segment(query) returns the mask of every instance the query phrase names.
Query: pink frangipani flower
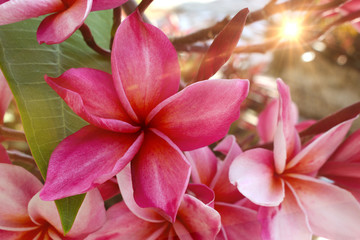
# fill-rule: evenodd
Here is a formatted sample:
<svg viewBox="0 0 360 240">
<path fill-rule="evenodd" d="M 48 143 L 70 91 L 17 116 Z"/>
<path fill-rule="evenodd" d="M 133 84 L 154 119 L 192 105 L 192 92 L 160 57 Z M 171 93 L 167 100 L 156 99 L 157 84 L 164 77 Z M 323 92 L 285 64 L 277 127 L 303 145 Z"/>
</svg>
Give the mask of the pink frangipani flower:
<svg viewBox="0 0 360 240">
<path fill-rule="evenodd" d="M 274 239 L 278 240 L 287 239 L 311 239 L 312 234 L 332 239 L 351 239 L 360 235 L 360 205 L 349 192 L 329 183 L 313 177 L 339 145 L 349 129 L 354 119 L 343 122 L 317 137 L 305 147 L 301 148 L 299 137 L 291 117 L 291 101 L 288 87 L 281 80 L 277 80 L 280 95 L 278 120 L 274 138 L 274 151 L 259 148 L 246 151 L 238 156 L 231 165 L 229 175 L 231 181 L 246 198 L 261 206 L 258 213 L 258 218 L 262 224 L 262 235 L 264 239 Z"/>
<path fill-rule="evenodd" d="M 214 150 L 219 151 L 226 155 L 225 159 L 222 161 L 216 157 L 209 147 L 203 147 L 192 151 L 184 152 L 191 164 L 191 176 L 193 183 L 201 184 L 205 184 L 214 191 L 215 197 L 214 208 L 218 211 L 221 216 L 221 230 L 215 239 L 237 240 L 235 239 L 252 240 L 261 239 L 260 223 L 257 219 L 257 212 L 254 210 L 242 205 L 244 198 L 235 187 L 230 183 L 228 174 L 231 163 L 242 151 L 238 145 L 234 136 L 228 136 L 218 144 Z"/>
<path fill-rule="evenodd" d="M 202 185 L 194 187 L 200 187 L 205 196 L 205 203 L 195 197 L 188 194 L 184 194 L 174 222 L 170 222 L 155 210 L 150 208 L 140 208 L 135 202 L 133 198 L 130 167 L 126 166 L 117 176 L 120 188 L 124 201 L 113 205 L 107 212 L 107 221 L 100 230 L 88 236 L 85 240 L 98 240 L 105 239 L 109 240 L 126 239 L 132 240 L 143 239 L 195 239 L 202 240 L 214 239 L 220 228 L 220 215 L 210 206 L 214 197 L 211 190 Z"/>
<path fill-rule="evenodd" d="M 12 240 L 21 239 L 84 239 L 88 234 L 93 232 L 100 228 L 104 223 L 106 219 L 106 213 L 103 201 L 99 192 L 95 189 L 89 192 L 86 196 L 77 216 L 73 226 L 69 233 L 67 233 L 65 238 L 55 203 L 56 202 L 42 201 L 39 197 L 39 192 L 42 186 L 41 182 L 34 176 L 21 167 L 4 163 L 0 163 L 0 213 L 0 239 Z"/>
<path fill-rule="evenodd" d="M 71 36 L 84 22 L 86 18 L 91 11 L 95 11 L 115 8 L 126 2 L 128 0 L 35 0 L 37 1 L 29 0 L 0 0 L 0 25 L 8 24 L 21 21 L 27 19 L 37 17 L 48 14 L 51 14 L 42 21 L 37 32 L 37 39 L 39 43 L 54 44 L 61 43 Z"/>
<path fill-rule="evenodd" d="M 239 79 L 227 80 L 209 80 L 196 83 L 177 93 L 180 80 L 180 71 L 176 51 L 166 36 L 159 29 L 142 21 L 139 13 L 135 12 L 123 21 L 115 36 L 111 59 L 112 67 L 112 75 L 98 70 L 82 68 L 69 70 L 57 78 L 44 77 L 47 82 L 77 114 L 91 124 L 63 140 L 54 151 L 50 160 L 45 185 L 40 195 L 43 200 L 52 200 L 86 192 L 117 174 L 131 161 L 132 180 L 135 200 L 139 206 L 160 208 L 171 221 L 175 221 L 175 216 L 188 183 L 190 172 L 190 165 L 181 151 L 190 150 L 208 145 L 224 137 L 233 121 L 239 117 L 240 104 L 248 92 L 248 81 Z"/>
</svg>

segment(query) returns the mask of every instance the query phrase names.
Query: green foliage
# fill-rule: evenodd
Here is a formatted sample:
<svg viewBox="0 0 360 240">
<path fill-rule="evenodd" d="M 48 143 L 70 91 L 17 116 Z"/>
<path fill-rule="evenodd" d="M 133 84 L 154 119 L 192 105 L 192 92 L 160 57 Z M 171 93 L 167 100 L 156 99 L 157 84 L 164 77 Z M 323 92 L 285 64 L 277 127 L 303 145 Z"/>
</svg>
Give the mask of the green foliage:
<svg viewBox="0 0 360 240">
<path fill-rule="evenodd" d="M 79 31 L 62 44 L 54 45 L 39 45 L 36 40 L 36 30 L 42 19 L 37 18 L 0 27 L 0 66 L 8 82 L 13 93 L 19 109 L 28 143 L 42 175 L 45 180 L 48 163 L 51 153 L 61 140 L 83 127 L 86 123 L 76 115 L 72 111 L 62 100 L 46 83 L 44 79 L 45 74 L 55 78 L 70 68 L 88 67 L 110 72 L 110 58 L 102 56 L 96 53 L 85 44 Z M 86 21 L 92 31 L 94 37 L 98 44 L 106 48 L 109 44 L 112 21 L 111 11 L 92 12 Z M 70 230 L 85 195 L 81 195 L 56 201 L 65 234 Z"/>
</svg>

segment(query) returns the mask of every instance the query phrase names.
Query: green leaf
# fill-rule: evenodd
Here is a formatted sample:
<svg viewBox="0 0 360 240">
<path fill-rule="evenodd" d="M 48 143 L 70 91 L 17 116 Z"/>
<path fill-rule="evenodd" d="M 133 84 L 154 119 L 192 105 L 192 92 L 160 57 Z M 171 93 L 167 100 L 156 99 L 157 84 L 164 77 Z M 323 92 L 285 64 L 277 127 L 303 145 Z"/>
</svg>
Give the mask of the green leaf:
<svg viewBox="0 0 360 240">
<path fill-rule="evenodd" d="M 51 153 L 61 140 L 88 124 L 78 117 L 44 81 L 44 73 L 55 78 L 70 68 L 87 67 L 94 68 L 110 72 L 110 58 L 102 56 L 96 53 L 85 44 L 79 31 L 66 41 L 58 45 L 39 45 L 36 40 L 36 30 L 42 19 L 38 18 L 3 26 L 0 26 L 0 66 L 11 88 L 17 103 L 21 116 L 26 136 L 34 158 L 45 180 L 48 163 Z M 92 12 L 86 21 L 92 32 L 94 37 L 98 44 L 104 47 L 108 47 L 110 39 L 110 31 L 112 23 L 111 11 Z M 67 233 L 71 228 L 85 195 L 76 196 L 56 201 L 64 232 Z"/>
</svg>

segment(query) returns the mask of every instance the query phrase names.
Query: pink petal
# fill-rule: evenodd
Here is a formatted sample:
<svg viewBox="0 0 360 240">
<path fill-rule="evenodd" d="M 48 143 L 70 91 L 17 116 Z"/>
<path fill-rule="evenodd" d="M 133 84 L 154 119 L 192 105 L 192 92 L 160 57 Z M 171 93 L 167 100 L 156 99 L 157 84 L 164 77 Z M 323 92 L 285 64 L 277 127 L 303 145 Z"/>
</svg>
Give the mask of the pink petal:
<svg viewBox="0 0 360 240">
<path fill-rule="evenodd" d="M 0 163 L 12 164 L 11 163 L 11 162 L 5 148 L 0 144 Z"/>
<path fill-rule="evenodd" d="M 300 132 L 306 129 L 316 123 L 316 120 L 307 120 L 303 121 L 299 123 L 298 122 L 295 126 L 297 132 Z"/>
<path fill-rule="evenodd" d="M 35 0 L 37 1 L 31 0 L 10 0 L 6 1 L 2 0 L 0 3 L 0 25 L 3 25 L 21 21 L 27 19 L 47 14 L 64 10 L 64 5 L 61 0 Z"/>
<path fill-rule="evenodd" d="M 275 207 L 260 207 L 258 214 L 258 218 L 261 223 L 262 227 L 262 238 L 269 240 L 301 240 L 312 239 L 312 234 L 303 207 L 300 202 L 299 199 L 291 188 L 292 187 L 288 185 L 285 187 L 286 195 L 283 202 L 279 206 Z"/>
<path fill-rule="evenodd" d="M 340 176 L 358 178 L 360 179 L 360 162 L 349 162 L 351 163 L 343 162 L 338 162 L 332 161 L 330 162 L 326 162 L 319 172 L 319 175 L 324 176 L 325 176 L 331 179 L 332 177 L 330 176 Z M 358 184 L 360 187 L 360 182 Z"/>
<path fill-rule="evenodd" d="M 354 119 L 351 119 L 340 124 L 334 127 L 328 131 L 323 134 L 303 149 L 288 163 L 287 167 L 287 171 L 295 173 L 311 173 L 319 170 L 320 168 L 340 144 L 343 139 L 348 131 Z"/>
<path fill-rule="evenodd" d="M 163 100 L 176 93 L 179 87 L 180 79 L 180 70 L 177 57 L 177 53 L 165 34 L 157 28 L 149 24 L 142 22 L 140 14 L 136 11 L 125 19 L 117 30 L 114 41 L 111 60 L 115 86 L 122 102 L 126 109 L 133 118 L 143 121 L 151 110 Z"/>
<path fill-rule="evenodd" d="M 204 204 L 199 200 L 189 195 L 185 194 L 183 200 L 180 205 L 178 214 L 174 225 L 174 229 L 177 235 L 181 239 L 193 239 L 202 240 L 214 239 L 217 234 L 220 230 L 221 225 L 220 216 L 218 212 L 212 208 Z M 180 222 L 185 228 L 179 228 L 177 223 Z"/>
<path fill-rule="evenodd" d="M 58 78 L 51 78 L 45 75 L 45 79 L 47 82 L 72 109 L 76 114 L 95 126 L 109 130 L 121 132 L 136 132 L 139 128 L 131 125 L 132 122 L 122 107 L 114 88 L 111 75 L 107 73 L 98 70 L 86 68 L 80 68 L 78 69 L 71 69 L 67 71 Z"/>
<path fill-rule="evenodd" d="M 87 193 L 85 198 L 81 206 L 77 215 L 73 226 L 70 231 L 65 235 L 68 237 L 75 237 L 82 238 L 95 231 L 99 229 L 105 223 L 106 219 L 106 213 L 103 200 L 98 190 L 94 189 Z M 48 223 L 56 229 L 59 233 L 63 234 L 63 232 L 58 212 L 54 201 L 44 201 L 39 198 L 39 194 L 36 194 L 29 203 L 28 207 L 30 216 L 32 220 L 40 225 Z"/>
<path fill-rule="evenodd" d="M 130 164 L 128 164 L 123 170 L 116 175 L 117 176 L 118 186 L 120 187 L 120 191 L 124 202 L 131 212 L 139 218 L 149 222 L 163 222 L 166 220 L 152 208 L 143 208 L 139 207 L 135 201 L 132 181 L 131 174 Z"/>
<path fill-rule="evenodd" d="M 176 214 L 180 204 L 183 195 L 187 187 L 190 174 L 190 165 L 185 157 L 175 144 L 167 137 L 155 129 L 151 129 L 146 132 L 143 144 L 139 152 L 131 163 L 132 180 L 133 184 L 135 200 L 139 206 L 143 208 L 148 207 L 153 207 L 158 208 L 163 216 L 168 220 L 174 222 Z"/>
<path fill-rule="evenodd" d="M 124 3 L 128 1 L 129 0 L 93 0 L 92 8 L 91 11 L 96 11 L 110 9 L 115 8 L 122 5 Z"/>
<path fill-rule="evenodd" d="M 278 117 L 279 103 L 279 99 L 273 99 L 259 115 L 258 119 L 257 130 L 262 143 L 272 142 L 274 140 L 274 136 L 276 128 Z"/>
<path fill-rule="evenodd" d="M 229 174 L 229 178 L 231 183 L 236 185 L 238 189 L 243 195 L 256 204 L 264 206 L 277 206 L 284 200 L 284 182 L 281 178 L 274 176 L 275 172 L 273 162 L 273 155 L 271 151 L 259 148 L 260 149 L 253 149 L 240 154 L 233 162 L 230 167 Z"/>
<path fill-rule="evenodd" d="M 106 131 L 89 125 L 84 127 L 77 132 L 69 136 L 62 141 L 53 152 L 49 162 L 45 184 L 40 194 L 41 200 L 53 200 L 62 198 L 86 192 L 116 175 L 134 156 L 138 151 L 141 145 L 143 138 L 143 134 L 124 134 Z"/>
<path fill-rule="evenodd" d="M 289 87 L 280 79 L 278 79 L 277 82 L 279 94 L 279 108 L 278 123 L 277 127 L 275 131 L 274 142 L 274 153 L 275 165 L 276 173 L 281 174 L 284 170 L 286 165 L 286 161 L 296 154 L 300 148 L 300 139 L 298 134 L 295 128 L 295 124 L 297 120 L 297 115 L 292 107 L 292 105 Z"/>
<path fill-rule="evenodd" d="M 341 6 L 341 10 L 345 11 L 346 12 L 354 12 L 358 10 L 360 10 L 360 1 L 358 0 L 351 0 L 347 2 Z"/>
<path fill-rule="evenodd" d="M 221 217 L 221 221 L 222 227 L 226 236 L 226 239 L 231 240 L 235 240 L 239 239 L 244 240 L 254 240 L 261 239 L 261 228 L 260 223 L 257 219 L 257 212 L 253 210 L 243 207 L 231 204 L 224 203 L 220 202 L 216 202 L 215 209 L 220 213 Z"/>
<path fill-rule="evenodd" d="M 225 158 L 221 163 L 211 185 L 215 193 L 216 201 L 231 203 L 235 202 L 239 200 L 243 197 L 238 190 L 234 185 L 230 183 L 229 176 L 229 169 L 232 163 L 236 157 L 242 153 L 242 151 L 238 144 L 237 145 L 236 139 L 232 134 L 221 141 L 214 149 L 216 151 L 220 151 L 227 156 Z"/>
<path fill-rule="evenodd" d="M 4 76 L 1 70 L 0 71 L 0 125 L 4 124 L 3 123 L 3 119 L 6 111 L 12 99 L 12 93 Z M 3 17 L 1 14 L 0 12 L 0 15 Z M 0 7 L 1 9 L 1 4 Z"/>
<path fill-rule="evenodd" d="M 56 13 L 46 17 L 39 26 L 37 33 L 37 39 L 40 44 L 44 43 L 49 44 L 56 44 L 60 43 L 64 41 L 68 38 L 83 24 L 91 9 L 92 4 L 92 0 L 67 0 L 69 7 L 63 11 Z"/>
<path fill-rule="evenodd" d="M 360 177 L 352 177 L 337 175 L 329 175 L 331 176 L 324 175 L 332 181 L 333 181 L 334 184 L 348 191 L 356 198 L 359 203 L 360 201 Z M 357 173 L 359 172 L 355 173 L 353 171 L 352 174 L 359 174 Z M 359 170 L 357 167 L 355 170 Z"/>
<path fill-rule="evenodd" d="M 27 207 L 30 200 L 41 188 L 42 186 L 41 182 L 33 175 L 21 167 L 8 164 L 0 163 L 0 211 L 0 229 L 4 230 L 23 231 L 34 229 L 36 226 L 31 220 L 28 215 L 28 211 Z"/>
<path fill-rule="evenodd" d="M 215 195 L 213 191 L 210 188 L 203 184 L 199 184 L 189 183 L 187 190 L 187 193 L 192 196 L 196 197 L 196 198 L 204 203 L 204 204 L 213 208 L 214 206 Z"/>
<path fill-rule="evenodd" d="M 12 240 L 16 240 L 25 239 L 27 238 L 24 238 L 25 233 L 22 231 L 10 231 L 0 230 L 0 239 Z M 30 239 L 32 239 L 31 237 Z"/>
<path fill-rule="evenodd" d="M 297 175 L 293 174 L 286 179 L 294 189 L 302 204 L 308 217 L 311 228 L 315 235 L 331 239 L 353 239 L 356 237 L 360 236 L 360 230 L 359 226 L 360 218 L 360 205 L 353 196 L 349 192 L 328 183 L 303 175 Z"/>
<path fill-rule="evenodd" d="M 126 206 L 124 202 L 121 202 L 114 205 L 108 209 L 107 214 L 107 220 L 104 226 L 98 231 L 88 236 L 85 240 L 99 240 L 124 239 L 128 240 L 151 239 L 165 239 L 160 237 L 168 230 L 169 226 L 169 222 L 159 223 L 147 222 L 133 214 Z"/>
<path fill-rule="evenodd" d="M 196 83 L 189 86 L 180 92 L 167 99 L 157 106 L 149 115 L 147 119 L 151 127 L 158 129 L 170 138 L 181 150 L 191 150 L 208 145 L 220 139 L 226 135 L 232 122 L 239 118 L 240 105 L 243 100 L 247 96 L 249 84 L 247 80 L 232 79 L 234 80 L 209 80 Z"/>
<path fill-rule="evenodd" d="M 117 181 L 115 177 L 113 177 L 97 187 L 101 195 L 104 200 L 105 201 L 119 194 L 120 194 L 119 187 L 117 183 Z"/>
<path fill-rule="evenodd" d="M 360 129 L 359 129 L 351 135 L 340 145 L 332 156 L 330 161 L 343 162 L 360 162 L 360 149 L 359 145 L 360 139 Z"/>
<path fill-rule="evenodd" d="M 218 160 L 214 154 L 210 149 L 208 146 L 201 148 L 193 150 L 194 151 L 185 152 L 185 155 L 189 161 L 191 165 L 191 177 L 193 182 L 196 183 L 201 183 L 206 185 L 209 186 L 216 172 Z"/>
</svg>

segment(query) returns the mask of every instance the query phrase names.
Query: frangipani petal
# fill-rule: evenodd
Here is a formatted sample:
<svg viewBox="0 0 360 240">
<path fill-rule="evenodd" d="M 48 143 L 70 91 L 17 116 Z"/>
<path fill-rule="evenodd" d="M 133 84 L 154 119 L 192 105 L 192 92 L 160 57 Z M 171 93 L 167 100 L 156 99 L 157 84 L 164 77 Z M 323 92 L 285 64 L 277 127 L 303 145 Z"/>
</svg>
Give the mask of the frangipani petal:
<svg viewBox="0 0 360 240">
<path fill-rule="evenodd" d="M 329 161 L 344 162 L 356 162 L 360 163 L 360 149 L 359 145 L 360 141 L 360 129 L 359 129 L 348 137 L 337 149 L 333 155 L 331 157 Z"/>
<path fill-rule="evenodd" d="M 67 71 L 58 78 L 52 78 L 45 75 L 45 79 L 46 81 L 72 109 L 75 113 L 90 123 L 98 127 L 108 130 L 123 132 L 136 132 L 139 128 L 131 125 L 131 120 L 127 115 L 125 111 L 122 107 L 114 88 L 111 75 L 102 71 L 88 68 L 80 68 L 78 69 L 71 69 Z"/>
<path fill-rule="evenodd" d="M 233 162 L 230 167 L 229 174 L 230 182 L 235 185 L 241 193 L 251 201 L 262 206 L 277 206 L 284 200 L 284 182 L 282 179 L 275 176 L 274 161 L 272 152 L 265 149 L 259 148 L 247 151 L 239 155 Z"/>
<path fill-rule="evenodd" d="M 279 107 L 279 99 L 273 99 L 272 101 L 268 103 L 264 110 L 259 114 L 257 127 L 257 131 L 261 140 L 262 143 L 272 142 L 274 140 L 274 136 L 277 124 Z"/>
<path fill-rule="evenodd" d="M 212 208 L 206 205 L 202 202 L 194 197 L 187 194 L 185 194 L 181 203 L 179 209 L 174 227 L 175 231 L 180 239 L 196 239 L 203 240 L 214 239 L 217 234 L 220 230 L 221 225 L 220 216 L 218 212 Z M 185 228 L 179 228 L 176 224 L 180 222 Z"/>
<path fill-rule="evenodd" d="M 94 233 L 89 235 L 85 240 L 107 240 L 124 239 L 128 240 L 151 239 L 166 239 L 164 235 L 168 230 L 170 222 L 159 223 L 147 222 L 133 214 L 127 207 L 123 201 L 114 205 L 108 209 L 107 214 L 107 220 L 105 224 L 101 229 Z"/>
<path fill-rule="evenodd" d="M 350 163 L 344 162 L 338 162 L 332 161 L 330 162 L 326 162 L 324 166 L 320 169 L 319 174 L 320 176 L 324 176 L 329 178 L 332 179 L 332 176 L 339 176 L 348 177 L 359 178 L 360 180 L 360 162 L 348 162 Z M 354 184 L 358 184 L 360 188 L 360 182 L 354 181 Z"/>
<path fill-rule="evenodd" d="M 203 184 L 199 184 L 189 183 L 187 190 L 187 193 L 192 196 L 196 197 L 196 198 L 204 203 L 204 204 L 213 208 L 214 206 L 215 195 L 213 191 L 207 186 Z"/>
<path fill-rule="evenodd" d="M 149 222 L 164 222 L 165 220 L 161 215 L 157 213 L 155 209 L 151 208 L 143 208 L 139 207 L 135 201 L 132 181 L 131 174 L 130 164 L 128 164 L 123 170 L 116 175 L 118 183 L 123 200 L 131 212 L 139 218 Z"/>
<path fill-rule="evenodd" d="M 128 1 L 129 0 L 93 0 L 92 8 L 91 11 L 96 11 L 110 9 L 118 7 L 124 3 Z"/>
<path fill-rule="evenodd" d="M 298 152 L 301 146 L 299 136 L 295 128 L 295 124 L 297 120 L 297 114 L 295 114 L 292 105 L 289 87 L 280 79 L 278 79 L 277 82 L 279 94 L 279 103 L 278 122 L 274 137 L 274 151 L 275 167 L 276 173 L 280 174 L 284 171 L 287 161 Z"/>
<path fill-rule="evenodd" d="M 190 172 L 190 165 L 185 157 L 175 144 L 163 134 L 155 129 L 152 129 L 145 132 L 144 141 L 139 152 L 131 162 L 131 168 L 135 202 L 141 207 L 151 207 L 158 208 L 163 217 L 174 223 L 176 214 L 189 180 Z"/>
<path fill-rule="evenodd" d="M 299 198 L 307 216 L 312 230 L 315 235 L 331 239 L 351 239 L 360 236 L 360 230 L 359 226 L 360 218 L 360 204 L 349 192 L 331 184 L 303 175 L 299 175 L 293 174 L 286 179 L 291 185 Z"/>
<path fill-rule="evenodd" d="M 5 148 L 0 144 L 0 163 L 12 164 L 11 163 L 11 162 Z"/>
<path fill-rule="evenodd" d="M 302 131 L 306 129 L 316 123 L 316 120 L 306 120 L 304 121 L 303 121 L 299 123 L 298 123 L 295 125 L 296 131 L 300 133 Z"/>
<path fill-rule="evenodd" d="M 192 151 L 185 152 L 185 155 L 189 161 L 191 165 L 191 177 L 193 182 L 196 183 L 201 183 L 206 185 L 209 186 L 214 177 L 215 174 L 217 169 L 218 160 L 214 154 L 209 147 L 205 147 L 199 148 Z"/>
<path fill-rule="evenodd" d="M 221 221 L 222 227 L 228 240 L 235 240 L 239 239 L 244 240 L 261 240 L 261 228 L 260 223 L 257 219 L 257 212 L 251 209 L 244 207 L 226 203 L 220 202 L 216 202 L 215 209 L 220 213 L 221 217 Z"/>
<path fill-rule="evenodd" d="M 21 231 L 11 231 L 1 230 L 0 228 L 0 239 L 13 240 L 26 239 L 25 237 L 24 239 L 25 232 Z M 33 238 L 34 237 L 30 238 L 33 239 Z"/>
<path fill-rule="evenodd" d="M 87 193 L 83 202 L 76 217 L 74 224 L 70 231 L 65 235 L 68 237 L 75 237 L 82 238 L 95 231 L 99 229 L 105 223 L 106 219 L 106 213 L 103 200 L 98 190 L 94 189 Z M 29 214 L 32 220 L 40 225 L 46 223 L 51 224 L 59 233 L 63 234 L 60 218 L 54 201 L 44 201 L 39 198 L 39 194 L 36 194 L 29 203 L 28 208 Z"/>
<path fill-rule="evenodd" d="M 258 218 L 261 223 L 262 227 L 262 238 L 269 240 L 286 240 L 290 239 L 295 240 L 312 240 L 312 233 L 309 226 L 307 218 L 299 200 L 299 198 L 295 195 L 293 190 L 287 185 L 285 188 L 286 196 L 283 202 L 279 206 L 275 207 L 260 207 L 258 214 Z"/>
<path fill-rule="evenodd" d="M 345 3 L 346 4 L 341 5 L 341 10 L 342 10 L 348 13 L 353 12 L 359 10 L 360 10 L 360 1 L 356 0 L 351 0 Z"/>
<path fill-rule="evenodd" d="M 230 183 L 229 176 L 229 169 L 232 163 L 236 157 L 242 153 L 242 151 L 238 144 L 237 144 L 235 136 L 229 135 L 220 142 L 214 149 L 215 151 L 219 151 L 226 155 L 225 159 L 221 163 L 210 187 L 212 187 L 215 193 L 216 201 L 225 202 L 231 203 L 239 200 L 243 197 L 234 185 Z"/>
<path fill-rule="evenodd" d="M 3 25 L 18 22 L 27 19 L 47 14 L 64 10 L 65 6 L 61 0 L 35 0 L 37 1 L 29 0 L 10 0 L 8 1 L 0 1 L 0 25 Z"/>
<path fill-rule="evenodd" d="M 76 0 L 74 1 L 68 0 L 62 2 L 67 2 L 70 6 L 63 11 L 58 12 L 46 17 L 39 26 L 37 33 L 37 39 L 40 44 L 44 43 L 49 44 L 56 44 L 60 43 L 64 41 L 72 35 L 84 22 L 86 18 L 90 12 L 92 4 L 92 0 Z"/>
<path fill-rule="evenodd" d="M 113 177 L 128 164 L 138 151 L 141 145 L 143 138 L 143 134 L 124 134 L 106 131 L 90 125 L 84 127 L 77 132 L 69 136 L 61 142 L 53 152 L 49 162 L 45 184 L 40 194 L 41 200 L 54 200 L 86 192 Z"/>
<path fill-rule="evenodd" d="M 3 74 L 1 70 L 0 71 L 0 125 L 3 124 L 3 119 L 6 111 L 12 99 L 12 93 Z M 1 14 L 0 12 L 0 16 L 2 16 Z M 0 7 L 1 9 L 1 4 Z"/>
<path fill-rule="evenodd" d="M 187 87 L 180 92 L 167 99 L 157 106 L 149 115 L 147 119 L 151 127 L 158 129 L 171 139 L 182 150 L 191 150 L 208 145 L 220 139 L 226 135 L 232 122 L 236 120 L 239 116 L 241 103 L 247 95 L 249 84 L 247 80 L 231 79 L 233 80 L 209 80 L 195 83 Z"/>
<path fill-rule="evenodd" d="M 0 204 L 0 229 L 4 230 L 21 231 L 34 229 L 36 226 L 31 220 L 28 214 L 28 203 L 33 196 L 41 189 L 42 185 L 38 179 L 30 173 L 21 167 L 4 163 L 0 163 Z"/>
<path fill-rule="evenodd" d="M 119 187 L 117 183 L 117 181 L 115 177 L 113 177 L 97 187 L 104 201 L 105 201 L 119 194 L 120 194 Z"/>
<path fill-rule="evenodd" d="M 343 139 L 348 131 L 354 119 L 352 119 L 339 124 L 323 134 L 303 149 L 289 162 L 287 166 L 287 170 L 296 173 L 310 173 L 318 171 L 321 167 L 340 144 Z"/>
<path fill-rule="evenodd" d="M 121 101 L 130 115 L 135 119 L 145 120 L 146 117 L 151 110 L 162 101 L 178 91 L 180 80 L 180 69 L 177 57 L 177 53 L 165 34 L 155 27 L 142 21 L 139 13 L 136 11 L 125 19 L 117 30 L 114 41 L 111 60 L 114 83 Z"/>
<path fill-rule="evenodd" d="M 328 176 L 336 185 L 350 192 L 356 198 L 359 203 L 360 201 L 360 178 L 358 177 L 350 177 L 338 175 L 330 175 L 332 176 Z M 358 168 L 354 170 L 359 170 Z"/>
<path fill-rule="evenodd" d="M 275 171 L 273 163 L 273 153 L 269 150 L 258 148 L 260 149 L 255 149 L 249 150 L 239 155 L 233 162 L 230 167 L 229 174 L 229 178 L 231 183 L 237 186 L 238 190 L 251 201 L 259 205 L 266 206 L 277 206 L 284 200 L 284 181 L 280 178 L 275 176 Z"/>
</svg>

